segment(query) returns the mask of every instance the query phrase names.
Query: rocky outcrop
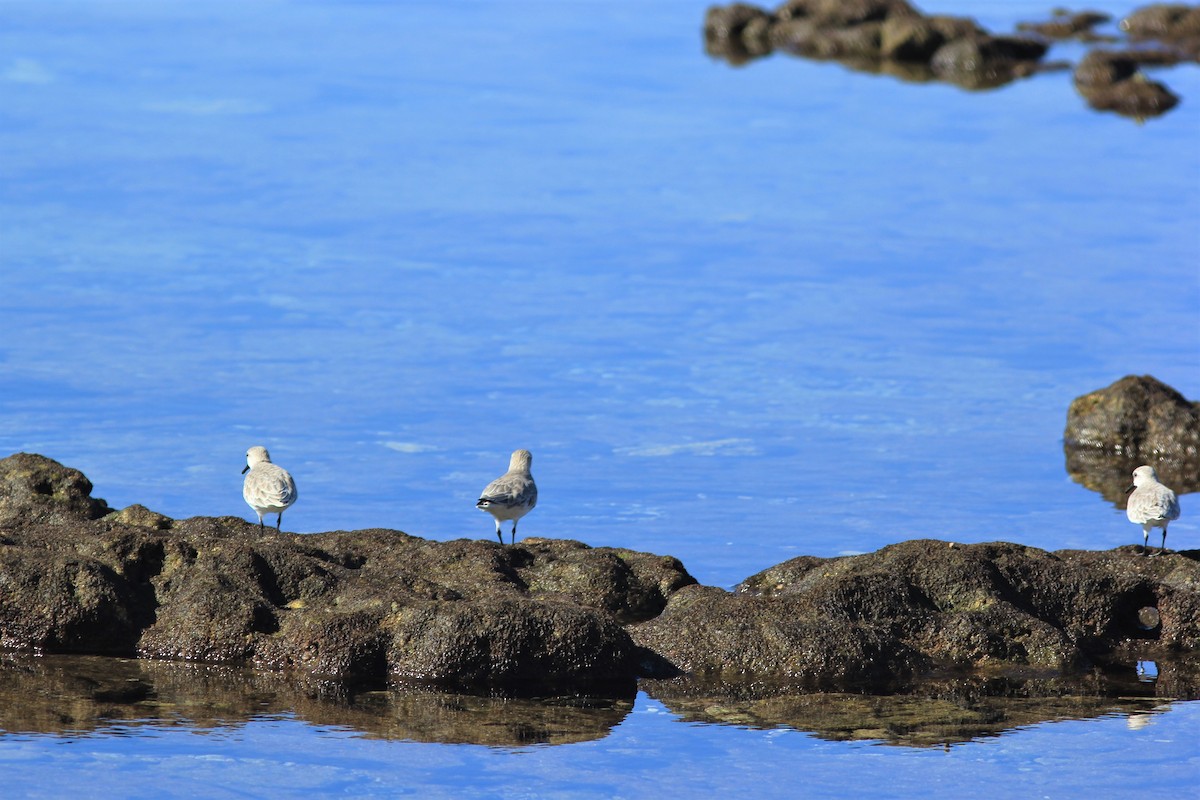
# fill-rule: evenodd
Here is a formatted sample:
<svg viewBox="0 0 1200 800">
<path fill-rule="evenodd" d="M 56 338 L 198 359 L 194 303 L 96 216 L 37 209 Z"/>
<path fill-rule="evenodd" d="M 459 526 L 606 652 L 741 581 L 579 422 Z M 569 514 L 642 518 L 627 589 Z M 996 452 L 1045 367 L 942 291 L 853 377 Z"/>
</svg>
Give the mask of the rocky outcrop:
<svg viewBox="0 0 1200 800">
<path fill-rule="evenodd" d="M 1092 42 L 1120 42 L 1119 36 L 1097 34 L 1094 28 L 1112 20 L 1104 13 L 1055 11 L 1049 21 L 1020 23 L 1014 36 L 987 31 L 971 18 L 924 14 L 905 0 L 789 0 L 771 11 L 744 3 L 708 7 L 703 27 L 706 53 L 737 65 L 778 52 L 820 60 L 836 60 L 853 69 L 894 75 L 910 81 L 944 81 L 972 89 L 994 88 L 1043 70 L 1065 68 L 1069 65 L 1041 63 L 1051 44 L 1068 38 Z M 1127 50 L 1091 52 L 1075 69 L 1075 86 L 1091 107 L 1143 120 L 1169 111 L 1179 100 L 1164 84 L 1148 79 L 1138 67 L 1146 65 L 1171 65 L 1200 58 L 1200 7 L 1169 4 L 1141 8 L 1119 23 L 1131 46 Z"/>
<path fill-rule="evenodd" d="M 1107 552 L 1070 551 L 1050 552 L 1008 543 L 964 545 L 922 540 L 899 543 L 865 555 L 828 559 L 802 556 L 748 578 L 734 594 L 701 585 L 677 590 L 660 616 L 630 628 L 637 642 L 691 675 L 728 682 L 762 679 L 782 680 L 811 690 L 898 688 L 930 670 L 1031 667 L 1059 670 L 1089 669 L 1127 655 L 1128 649 L 1161 655 L 1200 648 L 1200 565 L 1195 552 L 1146 557 L 1136 545 Z"/>
<path fill-rule="evenodd" d="M 1159 115 L 1175 107 L 1180 99 L 1163 84 L 1149 79 L 1140 69 L 1141 65 L 1161 63 L 1161 54 L 1153 51 L 1117 51 L 1093 50 L 1076 66 L 1074 73 L 1074 83 L 1077 90 L 1093 109 L 1113 112 L 1140 119 Z"/>
<path fill-rule="evenodd" d="M 1101 494 L 1107 499 L 1123 506 L 1133 469 L 1143 464 L 1155 466 L 1161 480 L 1179 494 L 1200 491 L 1200 403 L 1187 400 L 1182 394 L 1151 376 L 1125 376 L 1108 387 L 1077 397 L 1069 406 L 1063 439 L 1067 470 L 1073 479 Z"/>
<path fill-rule="evenodd" d="M 631 690 L 639 670 L 639 654 L 622 624 L 656 616 L 673 590 L 694 582 L 676 559 L 564 541 L 527 540 L 514 548 L 481 541 L 431 542 L 386 529 L 292 536 L 229 517 L 172 521 L 138 506 L 101 516 L 108 506 L 89 497 L 91 486 L 81 474 L 40 456 L 19 454 L 0 461 L 0 646 L 50 652 L 92 653 L 252 665 L 273 670 L 297 670 L 344 680 L 404 679 L 445 688 L 513 694 Z"/>
<path fill-rule="evenodd" d="M 902 690 L 930 672 L 949 670 L 1088 670 L 1200 650 L 1200 567 L 1196 551 L 1147 556 L 1135 545 L 1105 552 L 1049 552 L 1013 544 L 961 545 L 928 540 L 903 542 L 870 554 L 831 559 L 802 556 L 748 578 L 735 593 L 698 585 L 675 558 L 559 540 L 528 539 L 512 547 L 485 540 L 426 541 L 391 529 L 292 535 L 230 517 L 173 520 L 136 505 L 116 512 L 90 495 L 91 485 L 81 474 L 38 455 L 19 454 L 0 460 L 0 648 L 39 653 L 86 653 L 241 666 L 352 685 L 388 683 L 484 694 L 632 696 L 637 679 L 681 676 L 733 685 L 766 682 L 822 691 Z"/>
<path fill-rule="evenodd" d="M 857 69 L 901 74 L 913 80 L 942 80 L 974 88 L 997 86 L 1032 72 L 1048 48 L 1042 40 L 1026 37 L 992 35 L 967 18 L 923 14 L 904 0 L 790 0 L 771 12 L 742 3 L 708 8 L 704 28 L 707 53 L 737 64 L 778 51 L 815 59 L 837 60 Z"/>
</svg>

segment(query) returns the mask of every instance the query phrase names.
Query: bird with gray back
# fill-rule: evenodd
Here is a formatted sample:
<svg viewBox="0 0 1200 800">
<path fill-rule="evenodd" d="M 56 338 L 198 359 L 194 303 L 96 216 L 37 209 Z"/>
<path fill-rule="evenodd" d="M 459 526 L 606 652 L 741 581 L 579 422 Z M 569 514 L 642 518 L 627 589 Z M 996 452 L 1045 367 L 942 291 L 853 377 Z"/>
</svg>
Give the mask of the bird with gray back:
<svg viewBox="0 0 1200 800">
<path fill-rule="evenodd" d="M 537 488 L 531 473 L 532 456 L 528 450 L 521 449 L 512 452 L 509 468 L 507 472 L 487 485 L 476 504 L 478 508 L 494 516 L 498 540 L 503 544 L 501 521 L 512 520 L 511 543 L 515 543 L 517 521 L 535 507 L 537 500 Z"/>
<path fill-rule="evenodd" d="M 1180 517 L 1180 507 L 1175 492 L 1161 483 L 1153 467 L 1144 464 L 1133 471 L 1133 484 L 1126 490 L 1130 493 L 1127 504 L 1127 518 L 1132 522 L 1143 527 L 1144 549 L 1148 549 L 1148 538 L 1151 528 L 1158 527 L 1162 529 L 1162 540 L 1160 552 L 1164 552 L 1168 523 Z"/>
<path fill-rule="evenodd" d="M 296 501 L 298 495 L 295 483 L 291 475 L 284 469 L 272 463 L 268 451 L 263 446 L 253 446 L 246 453 L 247 465 L 242 471 L 245 476 L 243 488 L 243 498 L 257 514 L 261 529 L 263 525 L 263 514 L 277 513 L 277 529 L 280 529 L 282 513 Z"/>
</svg>

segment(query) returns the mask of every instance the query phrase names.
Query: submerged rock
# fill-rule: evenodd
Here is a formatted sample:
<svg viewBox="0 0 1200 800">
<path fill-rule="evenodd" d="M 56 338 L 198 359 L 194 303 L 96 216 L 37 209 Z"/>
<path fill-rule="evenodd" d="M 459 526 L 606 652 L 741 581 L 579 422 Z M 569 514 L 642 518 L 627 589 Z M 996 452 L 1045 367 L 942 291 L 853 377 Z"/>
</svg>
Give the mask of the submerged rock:
<svg viewBox="0 0 1200 800">
<path fill-rule="evenodd" d="M 1200 403 L 1190 401 L 1175 390 L 1152 376 L 1127 376 L 1104 388 L 1076 398 L 1070 405 L 1063 437 L 1067 471 L 1073 479 L 1123 507 L 1133 470 L 1144 463 L 1154 466 L 1162 482 L 1181 494 L 1200 491 Z"/>
</svg>

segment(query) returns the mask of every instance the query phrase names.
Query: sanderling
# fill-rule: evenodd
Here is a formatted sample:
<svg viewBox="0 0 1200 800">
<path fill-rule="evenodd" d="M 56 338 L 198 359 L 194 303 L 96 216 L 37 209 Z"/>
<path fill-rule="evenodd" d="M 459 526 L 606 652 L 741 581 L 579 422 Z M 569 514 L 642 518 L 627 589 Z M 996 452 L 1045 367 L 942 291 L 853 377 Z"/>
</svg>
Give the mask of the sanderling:
<svg viewBox="0 0 1200 800">
<path fill-rule="evenodd" d="M 247 466 L 241 471 L 246 475 L 243 488 L 243 496 L 245 500 L 257 514 L 262 528 L 264 514 L 277 513 L 277 530 L 281 524 L 282 513 L 296 501 L 298 495 L 294 480 L 287 471 L 271 462 L 268 451 L 263 446 L 253 446 L 246 453 Z"/>
<path fill-rule="evenodd" d="M 1151 528 L 1159 526 L 1162 530 L 1162 542 L 1160 552 L 1165 550 L 1165 544 L 1168 522 L 1180 517 L 1180 509 L 1176 493 L 1158 481 L 1157 473 L 1151 466 L 1143 465 L 1133 471 L 1133 483 L 1127 490 L 1130 494 L 1127 504 L 1127 516 L 1130 521 L 1143 527 L 1144 548 L 1148 548 L 1148 536 Z"/>
<path fill-rule="evenodd" d="M 502 520 L 512 520 L 511 543 L 515 543 L 517 521 L 536 506 L 537 498 L 537 489 L 530 470 L 532 457 L 528 450 L 521 449 L 513 452 L 507 472 L 486 486 L 476 504 L 478 508 L 491 514 L 495 518 L 496 532 L 501 545 L 503 541 L 500 524 Z"/>
</svg>

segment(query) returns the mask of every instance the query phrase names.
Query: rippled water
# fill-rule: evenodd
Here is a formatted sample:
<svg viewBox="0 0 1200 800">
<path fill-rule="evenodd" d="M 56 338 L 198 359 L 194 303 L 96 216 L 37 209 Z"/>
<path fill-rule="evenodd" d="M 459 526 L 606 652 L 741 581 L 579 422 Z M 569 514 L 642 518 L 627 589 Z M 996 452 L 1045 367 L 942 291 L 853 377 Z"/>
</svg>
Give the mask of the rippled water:
<svg viewBox="0 0 1200 800">
<path fill-rule="evenodd" d="M 0 22 L 0 453 L 36 451 L 83 470 L 113 507 L 137 502 L 174 517 L 249 513 L 240 496 L 242 453 L 260 443 L 297 477 L 301 497 L 284 522 L 298 532 L 385 526 L 436 539 L 493 535 L 472 501 L 518 446 L 532 449 L 541 502 L 521 532 L 678 555 L 700 581 L 725 586 L 793 555 L 862 552 L 915 536 L 1104 549 L 1138 540 L 1120 511 L 1066 475 L 1060 439 L 1070 399 L 1129 374 L 1152 374 L 1192 398 L 1200 397 L 1200 69 L 1190 65 L 1155 74 L 1185 99 L 1174 112 L 1143 124 L 1087 110 L 1065 73 L 1049 73 L 988 93 L 908 83 L 779 55 L 735 69 L 702 54 L 703 4 L 661 0 L 651 3 L 4 3 Z M 261 767 L 281 792 L 479 794 L 640 795 L 666 785 L 697 792 L 771 780 L 782 794 L 807 774 L 816 793 L 834 793 L 851 770 L 901 796 L 960 784 L 1076 794 L 1101 764 L 1120 786 L 1180 786 L 1199 724 L 1192 705 L 1174 706 L 1137 731 L 1120 718 L 1049 724 L 938 754 L 818 741 L 805 734 L 680 723 L 656 701 L 643 698 L 609 737 L 588 744 L 509 750 L 364 741 L 359 735 L 276 715 L 205 735 L 182 728 L 0 739 L 0 758 L 20 775 L 58 776 L 29 795 L 111 780 L 165 792 L 168 777 L 234 795 Z M 970 13 L 998 31 L 1047 14 L 1048 3 L 922 3 L 923 10 Z M 1198 528 L 1186 497 L 1172 540 L 1194 547 Z M 1061 45 L 1050 58 L 1079 58 L 1081 46 Z"/>
</svg>

